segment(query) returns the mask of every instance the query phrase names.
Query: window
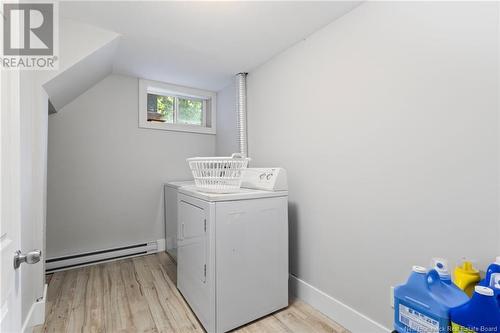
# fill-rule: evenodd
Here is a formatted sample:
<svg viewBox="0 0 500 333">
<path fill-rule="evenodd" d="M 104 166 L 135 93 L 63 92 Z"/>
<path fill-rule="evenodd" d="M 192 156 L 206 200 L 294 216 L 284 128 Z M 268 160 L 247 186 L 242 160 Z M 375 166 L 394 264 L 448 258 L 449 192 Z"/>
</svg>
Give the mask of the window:
<svg viewBox="0 0 500 333">
<path fill-rule="evenodd" d="M 139 80 L 139 127 L 156 129 L 191 132 L 209 134 L 215 134 L 215 98 L 216 94 L 213 92 L 173 85 L 159 82 L 143 80 Z"/>
</svg>

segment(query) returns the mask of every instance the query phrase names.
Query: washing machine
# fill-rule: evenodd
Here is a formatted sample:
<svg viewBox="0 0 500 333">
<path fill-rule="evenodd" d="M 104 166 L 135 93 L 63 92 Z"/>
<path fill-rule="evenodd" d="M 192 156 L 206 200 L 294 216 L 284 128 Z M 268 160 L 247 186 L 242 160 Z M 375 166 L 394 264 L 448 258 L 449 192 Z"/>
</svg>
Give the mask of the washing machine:
<svg viewBox="0 0 500 333">
<path fill-rule="evenodd" d="M 178 196 L 178 189 L 184 186 L 194 185 L 194 180 L 187 180 L 185 181 L 177 181 L 169 182 L 164 184 L 164 212 L 165 234 L 165 248 L 167 253 L 176 261 L 177 259 L 177 220 L 178 216 L 177 212 Z"/>
<path fill-rule="evenodd" d="M 284 169 L 254 169 L 252 174 L 247 175 L 244 183 L 248 188 L 242 188 L 237 193 L 219 194 L 201 192 L 193 185 L 182 186 L 177 189 L 177 286 L 180 291 L 207 332 L 226 332 L 288 306 L 288 280 L 289 276 L 288 261 L 288 193 L 283 185 Z"/>
</svg>

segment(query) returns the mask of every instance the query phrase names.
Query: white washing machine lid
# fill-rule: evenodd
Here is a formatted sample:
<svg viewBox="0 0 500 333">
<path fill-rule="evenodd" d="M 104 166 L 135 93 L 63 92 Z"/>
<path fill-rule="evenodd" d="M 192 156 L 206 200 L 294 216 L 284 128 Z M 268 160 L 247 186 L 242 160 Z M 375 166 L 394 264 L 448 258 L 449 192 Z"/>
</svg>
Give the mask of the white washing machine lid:
<svg viewBox="0 0 500 333">
<path fill-rule="evenodd" d="M 269 191 L 257 190 L 253 189 L 241 188 L 239 192 L 223 194 L 219 193 L 208 193 L 199 191 L 196 187 L 192 185 L 186 186 L 181 186 L 178 191 L 183 194 L 197 198 L 203 200 L 212 202 L 223 201 L 247 200 L 252 199 L 275 197 L 281 197 L 288 196 L 288 191 Z"/>
</svg>

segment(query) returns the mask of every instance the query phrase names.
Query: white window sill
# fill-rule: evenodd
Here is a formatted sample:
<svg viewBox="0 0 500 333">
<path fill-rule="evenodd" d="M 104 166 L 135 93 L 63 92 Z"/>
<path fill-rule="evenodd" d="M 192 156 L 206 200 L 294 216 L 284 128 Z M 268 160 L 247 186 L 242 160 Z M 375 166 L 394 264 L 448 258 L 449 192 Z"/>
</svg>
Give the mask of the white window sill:
<svg viewBox="0 0 500 333">
<path fill-rule="evenodd" d="M 184 132 L 215 135 L 216 133 L 215 128 L 204 127 L 195 125 L 168 124 L 159 122 L 150 122 L 146 121 L 139 124 L 139 128 L 152 129 L 169 131 Z"/>
</svg>

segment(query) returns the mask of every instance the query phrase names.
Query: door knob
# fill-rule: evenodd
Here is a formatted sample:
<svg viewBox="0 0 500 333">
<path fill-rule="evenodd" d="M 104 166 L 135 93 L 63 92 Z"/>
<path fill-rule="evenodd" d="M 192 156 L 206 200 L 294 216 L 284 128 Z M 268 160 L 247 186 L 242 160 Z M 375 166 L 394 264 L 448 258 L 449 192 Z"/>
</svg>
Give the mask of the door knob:
<svg viewBox="0 0 500 333">
<path fill-rule="evenodd" d="M 34 250 L 29 252 L 25 254 L 22 254 L 19 250 L 15 252 L 14 257 L 14 269 L 18 269 L 20 267 L 21 263 L 34 264 L 40 261 L 42 252 L 39 250 Z"/>
</svg>

